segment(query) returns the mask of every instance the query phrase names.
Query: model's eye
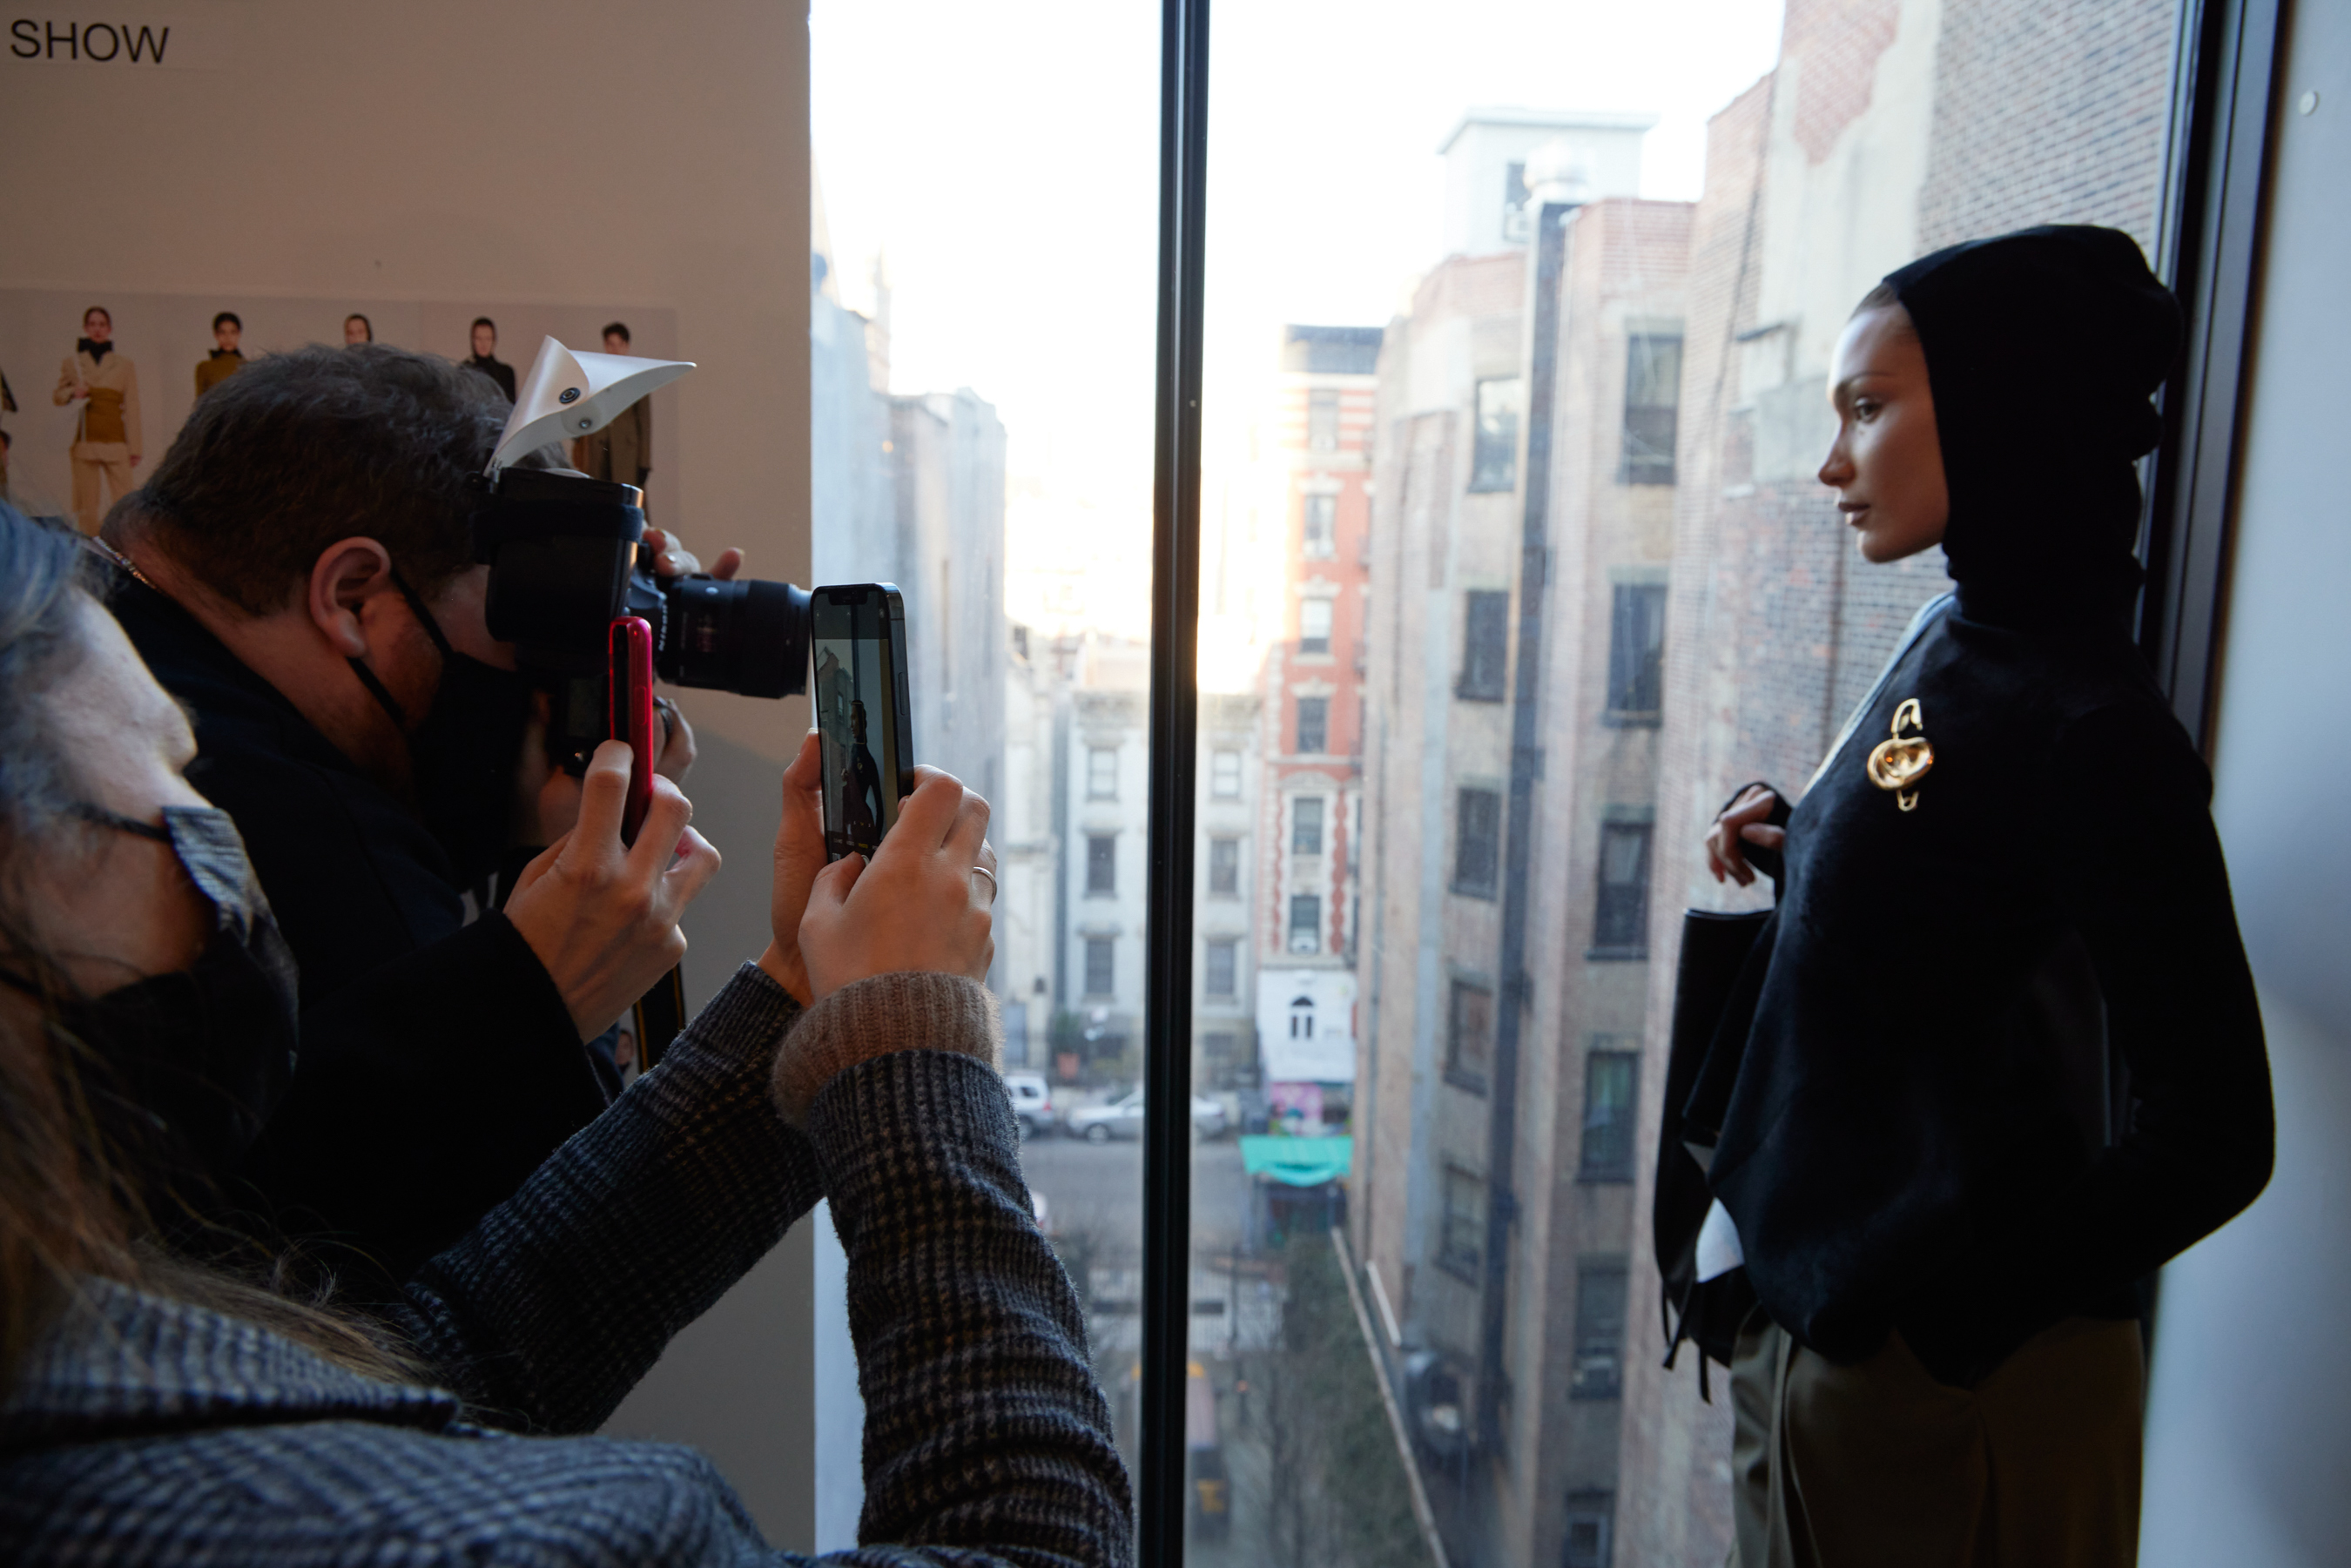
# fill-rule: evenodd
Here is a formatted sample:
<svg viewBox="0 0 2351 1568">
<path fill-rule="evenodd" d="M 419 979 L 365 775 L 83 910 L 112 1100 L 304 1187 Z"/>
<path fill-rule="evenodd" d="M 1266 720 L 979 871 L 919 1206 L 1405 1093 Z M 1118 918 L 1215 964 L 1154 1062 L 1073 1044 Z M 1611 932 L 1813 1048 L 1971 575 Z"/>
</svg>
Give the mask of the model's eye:
<svg viewBox="0 0 2351 1568">
<path fill-rule="evenodd" d="M 1884 405 L 1876 400 L 1867 398 L 1856 398 L 1852 405 L 1855 419 L 1861 423 L 1870 423 Z"/>
</svg>

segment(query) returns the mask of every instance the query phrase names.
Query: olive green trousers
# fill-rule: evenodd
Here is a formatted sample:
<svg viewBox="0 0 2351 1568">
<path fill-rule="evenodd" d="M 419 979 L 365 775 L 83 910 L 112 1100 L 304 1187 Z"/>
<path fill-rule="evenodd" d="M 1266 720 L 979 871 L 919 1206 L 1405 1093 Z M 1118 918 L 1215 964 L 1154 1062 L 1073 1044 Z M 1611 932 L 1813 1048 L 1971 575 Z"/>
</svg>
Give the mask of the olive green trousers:
<svg viewBox="0 0 2351 1568">
<path fill-rule="evenodd" d="M 2071 1318 L 2036 1335 L 1972 1390 L 1951 1387 L 1933 1380 L 1896 1333 L 1868 1361 L 1841 1367 L 1802 1347 L 1759 1312 L 1742 1332 L 1733 1366 L 1735 1527 L 1731 1568 L 2132 1568 L 2137 1557 L 2144 1358 L 2137 1322 Z"/>
</svg>

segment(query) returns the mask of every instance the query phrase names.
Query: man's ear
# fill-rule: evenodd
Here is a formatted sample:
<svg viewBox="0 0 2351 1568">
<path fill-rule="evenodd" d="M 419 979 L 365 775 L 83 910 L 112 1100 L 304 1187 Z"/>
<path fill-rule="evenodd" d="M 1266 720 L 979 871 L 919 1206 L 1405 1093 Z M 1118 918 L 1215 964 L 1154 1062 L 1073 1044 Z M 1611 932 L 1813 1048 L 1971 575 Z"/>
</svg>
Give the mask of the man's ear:
<svg viewBox="0 0 2351 1568">
<path fill-rule="evenodd" d="M 367 601 L 394 587 L 389 552 L 374 538 L 355 536 L 330 544 L 318 556 L 308 580 L 306 609 L 310 619 L 335 649 L 346 658 L 364 657 L 370 646 L 363 618 Z"/>
</svg>

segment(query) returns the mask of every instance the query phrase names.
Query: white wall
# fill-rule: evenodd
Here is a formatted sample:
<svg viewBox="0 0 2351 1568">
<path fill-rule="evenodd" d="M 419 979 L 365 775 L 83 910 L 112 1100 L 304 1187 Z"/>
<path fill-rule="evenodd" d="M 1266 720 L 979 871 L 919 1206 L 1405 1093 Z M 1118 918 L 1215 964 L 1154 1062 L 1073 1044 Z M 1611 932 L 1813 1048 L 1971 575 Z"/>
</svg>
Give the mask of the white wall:
<svg viewBox="0 0 2351 1568">
<path fill-rule="evenodd" d="M 678 384 L 674 413 L 657 407 L 657 463 L 675 465 L 674 524 L 703 549 L 742 544 L 757 573 L 806 581 L 809 561 L 809 178 L 806 6 L 754 0 L 704 0 L 688 10 L 619 0 L 407 0 L 396 6 L 296 0 L 179 1 L 107 15 L 173 28 L 165 66 L 21 61 L 0 41 L 0 290 L 319 301 L 325 309 L 475 301 L 487 314 L 583 308 L 674 311 L 677 353 L 703 366 Z M 687 1335 L 615 1420 L 616 1428 L 696 1442 L 716 1457 L 778 1545 L 811 1541 L 809 1252 L 806 1227 Z M 775 774 L 806 727 L 806 706 L 697 694 L 685 702 L 705 747 L 689 791 L 728 864 L 689 918 L 688 990 L 700 998 L 765 943 L 767 848 L 778 814 Z M 37 365 L 9 371 L 20 403 L 42 408 L 69 335 Z M 189 364 L 168 361 L 141 375 L 184 383 Z M 500 356 L 522 365 L 530 349 L 508 330 Z"/>
<path fill-rule="evenodd" d="M 2343 366 L 2351 361 L 2351 306 L 2341 288 L 2342 257 L 2351 252 L 2351 204 L 2343 201 L 2343 171 L 2351 165 L 2351 0 L 2301 0 L 2281 78 L 2260 311 L 2243 456 L 2217 739 L 2215 809 L 2267 1026 L 2278 1120 L 2277 1174 L 2253 1207 L 2165 1270 L 2149 1410 L 2141 1562 L 2153 1567 L 2312 1568 L 2343 1562 L 2351 1538 L 2351 848 L 2340 828 L 2340 781 L 2351 773 L 2351 733 L 2342 723 L 2351 664 L 2341 607 L 2351 598 L 2351 512 L 2342 484 Z M 2316 112 L 2301 115 L 2296 100 L 2315 90 Z"/>
</svg>

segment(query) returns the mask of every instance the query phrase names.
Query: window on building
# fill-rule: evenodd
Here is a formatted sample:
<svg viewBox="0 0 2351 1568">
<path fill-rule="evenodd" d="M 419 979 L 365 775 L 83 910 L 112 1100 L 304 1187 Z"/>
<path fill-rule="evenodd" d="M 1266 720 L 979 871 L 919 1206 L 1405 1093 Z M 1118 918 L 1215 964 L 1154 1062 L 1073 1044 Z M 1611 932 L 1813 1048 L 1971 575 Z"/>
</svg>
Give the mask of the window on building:
<svg viewBox="0 0 2351 1568">
<path fill-rule="evenodd" d="M 1494 992 L 1487 986 L 1457 978 L 1451 982 L 1447 1025 L 1446 1071 L 1448 1080 L 1479 1093 L 1486 1092 L 1490 1070 L 1494 1019 Z"/>
<path fill-rule="evenodd" d="M 1578 1260 L 1574 1346 L 1570 1391 L 1572 1399 L 1616 1398 L 1621 1393 L 1623 1351 L 1625 1327 L 1628 1271 L 1624 1259 L 1586 1257 Z"/>
<path fill-rule="evenodd" d="M 1506 238 L 1524 238 L 1523 217 L 1530 193 L 1525 178 L 1525 163 L 1523 160 L 1513 160 L 1506 162 L 1503 191 L 1504 233 Z"/>
<path fill-rule="evenodd" d="M 1089 747 L 1087 756 L 1087 791 L 1089 800 L 1115 800 L 1117 796 L 1119 752 L 1115 747 Z"/>
<path fill-rule="evenodd" d="M 1457 792 L 1455 866 L 1452 885 L 1455 892 L 1481 898 L 1493 898 L 1497 893 L 1502 798 L 1497 789 L 1465 786 Z"/>
<path fill-rule="evenodd" d="M 1313 999 L 1310 996 L 1301 995 L 1293 998 L 1289 1009 L 1288 1024 L 1289 1038 L 1295 1040 L 1312 1040 L 1316 1034 Z"/>
<path fill-rule="evenodd" d="M 1648 864 L 1652 826 L 1646 822 L 1608 822 L 1602 825 L 1593 948 L 1603 956 L 1636 956 L 1646 953 Z"/>
<path fill-rule="evenodd" d="M 1506 591 L 1479 590 L 1466 593 L 1463 656 L 1457 695 L 1465 700 L 1500 701 L 1505 697 L 1510 596 Z"/>
<path fill-rule="evenodd" d="M 1237 895 L 1238 892 L 1238 873 L 1240 855 L 1240 840 L 1233 837 L 1218 837 L 1209 840 L 1208 890 L 1214 895 Z"/>
<path fill-rule="evenodd" d="M 1293 797 L 1291 807 L 1291 853 L 1302 856 L 1320 856 L 1323 852 L 1324 799 L 1318 796 Z"/>
<path fill-rule="evenodd" d="M 1299 755 L 1322 755 L 1328 750 L 1329 698 L 1325 696 L 1300 696 L 1296 702 L 1295 753 Z"/>
<path fill-rule="evenodd" d="M 1626 484 L 1672 485 L 1676 478 L 1675 460 L 1683 340 L 1679 335 L 1635 334 L 1629 337 L 1621 478 Z"/>
<path fill-rule="evenodd" d="M 1581 1490 L 1570 1495 L 1564 1518 L 1563 1568 L 1610 1568 L 1613 1530 L 1613 1494 L 1604 1491 Z"/>
<path fill-rule="evenodd" d="M 1437 1255 L 1438 1267 L 1473 1284 L 1479 1282 L 1478 1274 L 1485 1244 L 1487 1185 L 1484 1178 L 1459 1166 L 1447 1164 L 1444 1169 Z"/>
<path fill-rule="evenodd" d="M 1335 452 L 1339 446 L 1340 392 L 1333 389 L 1313 389 L 1308 393 L 1308 448 L 1317 452 Z"/>
<path fill-rule="evenodd" d="M 1579 1175 L 1583 1181 L 1619 1182 L 1634 1180 L 1635 1094 L 1639 1057 L 1636 1051 L 1615 1048 L 1613 1042 L 1608 1048 L 1596 1047 L 1587 1051 L 1584 1079 L 1584 1107 Z"/>
<path fill-rule="evenodd" d="M 1238 750 L 1219 749 L 1211 753 L 1210 787 L 1212 799 L 1238 799 L 1241 794 L 1241 755 Z"/>
<path fill-rule="evenodd" d="M 1300 653 L 1315 655 L 1327 654 L 1331 652 L 1333 614 L 1332 601 L 1320 596 L 1302 598 L 1300 602 L 1300 637 L 1298 646 Z"/>
<path fill-rule="evenodd" d="M 1204 994 L 1213 998 L 1233 998 L 1238 987 L 1236 977 L 1238 943 L 1233 940 L 1217 939 L 1208 941 L 1206 947 L 1203 981 Z"/>
<path fill-rule="evenodd" d="M 1238 1037 L 1230 1032 L 1217 1031 L 1204 1034 L 1201 1040 L 1203 1056 L 1213 1076 L 1220 1076 L 1230 1069 L 1237 1051 Z"/>
<path fill-rule="evenodd" d="M 1476 423 L 1469 491 L 1474 492 L 1509 491 L 1514 486 L 1520 419 L 1523 407 L 1523 382 L 1518 377 L 1481 380 L 1475 384 Z"/>
<path fill-rule="evenodd" d="M 1616 584 L 1613 592 L 1607 715 L 1612 723 L 1655 724 L 1659 721 L 1662 704 L 1662 664 L 1667 590 L 1665 584 Z"/>
<path fill-rule="evenodd" d="M 1336 554 L 1335 527 L 1336 496 L 1329 493 L 1309 493 L 1302 497 L 1303 528 L 1302 535 L 1302 554 L 1309 559 L 1329 559 Z"/>
<path fill-rule="evenodd" d="M 1322 899 L 1318 894 L 1293 894 L 1290 900 L 1288 932 L 1288 949 L 1291 954 L 1305 955 L 1319 953 L 1322 949 Z"/>
<path fill-rule="evenodd" d="M 1086 896 L 1114 896 L 1116 893 L 1116 836 L 1113 834 L 1088 834 L 1086 838 Z"/>
<path fill-rule="evenodd" d="M 1086 996 L 1092 998 L 1107 998 L 1114 993 L 1114 938 L 1090 937 L 1085 939 L 1084 988 Z"/>
</svg>

